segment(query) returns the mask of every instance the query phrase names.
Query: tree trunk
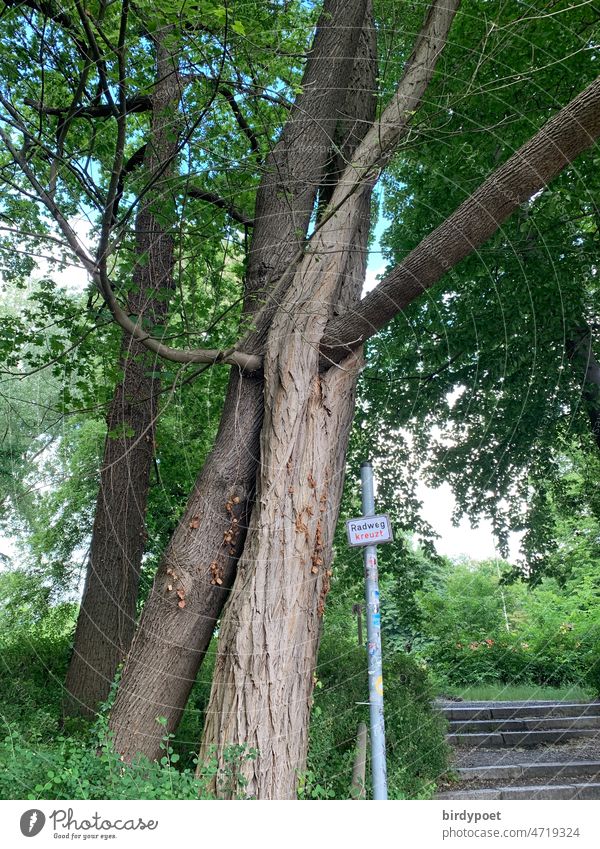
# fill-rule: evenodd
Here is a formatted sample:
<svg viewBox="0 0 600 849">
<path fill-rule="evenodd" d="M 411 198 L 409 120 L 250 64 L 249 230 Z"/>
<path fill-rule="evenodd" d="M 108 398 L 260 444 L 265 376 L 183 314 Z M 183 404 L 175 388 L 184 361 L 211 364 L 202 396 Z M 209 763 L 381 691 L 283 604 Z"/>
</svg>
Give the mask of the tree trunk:
<svg viewBox="0 0 600 849">
<path fill-rule="evenodd" d="M 150 472 L 154 455 L 154 439 L 159 383 L 156 374 L 160 366 L 143 346 L 124 333 L 122 339 L 120 361 L 123 377 L 114 394 L 107 417 L 107 432 L 85 584 L 66 681 L 65 714 L 93 715 L 99 704 L 107 699 L 117 668 L 128 652 L 134 632 L 141 562 L 145 545 L 145 518 Z M 175 205 L 163 197 L 165 180 L 174 172 L 177 138 L 173 130 L 173 114 L 178 108 L 180 90 L 172 53 L 159 44 L 157 48 L 157 81 L 153 90 L 154 108 L 151 130 L 151 142 L 147 145 L 144 165 L 150 179 L 160 171 L 160 177 L 137 214 L 135 225 L 137 261 L 133 273 L 133 287 L 128 299 L 128 311 L 154 324 L 161 324 L 165 318 L 168 304 L 166 294 L 173 287 L 174 241 L 168 211 Z"/>
<path fill-rule="evenodd" d="M 247 376 L 233 370 L 215 444 L 199 476 L 182 520 L 168 547 L 156 577 L 125 666 L 110 721 L 115 747 L 129 760 L 137 753 L 158 758 L 162 734 L 173 731 L 177 726 L 219 616 L 235 578 L 238 559 L 243 549 L 254 497 L 260 454 L 259 441 L 264 405 L 262 376 Z M 316 195 L 331 149 L 331 139 L 343 105 L 366 9 L 367 0 L 326 0 L 303 79 L 303 88 L 278 143 L 266 161 L 265 174 L 258 191 L 248 266 L 243 324 L 256 319 L 256 325 L 244 344 L 245 351 L 261 352 L 278 302 L 268 296 L 298 254 L 306 236 Z M 167 719 L 164 727 L 155 722 L 158 715 Z"/>
<path fill-rule="evenodd" d="M 224 616 L 199 765 L 216 750 L 220 766 L 225 766 L 225 751 L 230 742 L 258 749 L 258 757 L 244 764 L 245 793 L 260 798 L 295 798 L 298 772 L 305 766 L 309 714 L 322 617 L 331 578 L 331 548 L 342 494 L 347 444 L 354 410 L 356 381 L 363 362 L 360 351 L 322 375 L 319 371 L 319 342 L 332 312 L 349 309 L 359 301 L 366 270 L 372 185 L 365 185 L 322 228 L 296 274 L 284 302 L 274 317 L 265 355 L 265 415 L 261 436 L 261 461 L 251 533 L 240 561 L 238 577 Z M 367 131 L 375 115 L 376 42 L 369 4 L 337 136 L 343 140 L 330 164 L 323 193 L 333 208 L 346 189 L 340 185 L 334 191 L 331 176 L 343 173 L 339 156 L 347 160 Z M 221 795 L 237 794 L 240 788 L 216 786 Z"/>
<path fill-rule="evenodd" d="M 350 150 L 359 147 L 344 170 L 334 159 L 323 188 L 326 203 L 331 198 L 316 232 L 274 317 L 264 357 L 265 385 L 265 413 L 261 436 L 261 463 L 251 530 L 240 562 L 238 577 L 224 614 L 198 769 L 215 753 L 220 770 L 226 767 L 228 745 L 242 745 L 257 752 L 255 758 L 242 761 L 235 773 L 243 780 L 237 787 L 215 781 L 215 790 L 225 797 L 241 792 L 258 799 L 295 799 L 299 772 L 305 768 L 309 718 L 321 622 L 331 578 L 331 548 L 341 500 L 347 445 L 354 408 L 356 382 L 363 361 L 359 346 L 336 366 L 330 359 L 321 372 L 321 343 L 328 323 L 334 314 L 352 314 L 359 303 L 366 267 L 371 192 L 381 163 L 401 138 L 430 81 L 458 3 L 433 3 L 397 92 L 383 115 L 384 127 L 372 126 L 374 101 L 367 93 L 376 90 L 375 32 L 369 17 L 355 65 L 360 82 L 348 102 L 362 105 L 360 132 L 348 135 Z M 331 175 L 339 180 L 331 193 Z"/>
</svg>

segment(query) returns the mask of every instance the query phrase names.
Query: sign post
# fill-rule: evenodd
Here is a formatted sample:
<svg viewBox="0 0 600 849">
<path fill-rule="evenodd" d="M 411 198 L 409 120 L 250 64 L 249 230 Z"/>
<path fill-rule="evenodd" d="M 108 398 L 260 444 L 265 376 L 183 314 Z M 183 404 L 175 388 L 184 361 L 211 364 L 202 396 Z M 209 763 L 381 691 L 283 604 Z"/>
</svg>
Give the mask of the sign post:
<svg viewBox="0 0 600 849">
<path fill-rule="evenodd" d="M 364 546 L 365 585 L 368 652 L 368 668 L 371 744 L 371 759 L 373 794 L 374 800 L 387 800 L 387 776 L 385 742 L 385 730 L 383 706 L 383 681 L 377 553 L 376 543 L 392 541 L 391 525 L 387 516 L 375 516 L 373 481 L 373 470 L 370 462 L 362 462 L 361 467 L 362 505 L 363 517 L 347 521 L 348 538 L 351 545 Z"/>
</svg>

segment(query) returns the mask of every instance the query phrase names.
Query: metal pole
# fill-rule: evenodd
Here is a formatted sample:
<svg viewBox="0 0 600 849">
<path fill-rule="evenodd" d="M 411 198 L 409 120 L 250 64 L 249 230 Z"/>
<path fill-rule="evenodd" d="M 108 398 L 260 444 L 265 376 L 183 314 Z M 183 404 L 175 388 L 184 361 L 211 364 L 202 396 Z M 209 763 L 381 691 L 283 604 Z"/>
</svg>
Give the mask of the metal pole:
<svg viewBox="0 0 600 849">
<path fill-rule="evenodd" d="M 377 553 L 376 545 L 364 547 L 366 607 L 368 654 L 368 666 L 371 742 L 371 760 L 373 795 L 374 800 L 387 800 L 387 778 L 383 700 L 382 658 Z M 363 516 L 374 516 L 375 512 L 372 464 L 364 461 L 361 465 L 362 504 Z"/>
</svg>

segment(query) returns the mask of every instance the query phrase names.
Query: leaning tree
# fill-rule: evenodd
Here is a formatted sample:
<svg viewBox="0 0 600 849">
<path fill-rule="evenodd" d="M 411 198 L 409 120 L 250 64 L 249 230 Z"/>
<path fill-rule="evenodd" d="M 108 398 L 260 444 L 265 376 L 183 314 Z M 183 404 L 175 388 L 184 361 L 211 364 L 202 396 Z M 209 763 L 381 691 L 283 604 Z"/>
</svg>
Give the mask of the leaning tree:
<svg viewBox="0 0 600 849">
<path fill-rule="evenodd" d="M 219 647 L 200 754 L 215 753 L 222 764 L 228 744 L 239 743 L 255 748 L 258 756 L 243 763 L 246 792 L 259 798 L 293 798 L 305 758 L 313 679 L 324 608 L 331 578 L 331 546 L 341 495 L 347 443 L 365 342 L 495 233 L 505 220 L 593 143 L 600 133 L 600 83 L 597 79 L 546 122 L 361 300 L 368 246 L 371 193 L 379 176 L 409 137 L 411 125 L 432 80 L 459 5 L 458 0 L 435 0 L 429 8 L 394 91 L 383 89 L 378 117 L 373 96 L 377 89 L 376 31 L 369 0 L 325 0 L 293 105 L 260 168 L 243 287 L 243 303 L 238 340 L 226 348 L 176 348 L 118 298 L 111 259 L 119 235 L 106 215 L 95 252 L 80 242 L 60 193 L 43 182 L 29 153 L 43 146 L 5 95 L 2 103 L 7 124 L 0 135 L 22 188 L 46 208 L 69 247 L 86 269 L 118 325 L 153 355 L 176 362 L 231 367 L 230 378 L 218 435 L 191 494 L 183 518 L 167 547 L 124 667 L 111 719 L 116 747 L 128 758 L 140 751 L 155 757 L 164 731 L 155 718 L 164 715 L 168 731 L 175 728 L 220 614 Z M 140 56 L 128 54 L 129 3 L 110 5 L 114 29 L 88 57 L 98 81 L 97 102 L 112 99 L 114 131 L 111 176 L 105 196 L 112 204 L 124 163 L 124 137 L 132 127 L 129 64 Z M 224 58 L 230 27 L 243 39 L 246 31 L 230 7 L 223 7 Z M 193 77 L 207 72 L 201 61 L 190 70 L 183 52 L 176 73 Z M 201 26 L 167 10 L 167 19 L 183 29 Z M 42 4 L 57 25 L 65 27 L 64 11 Z M 84 20 L 87 42 L 98 22 L 91 12 Z M 252 75 L 239 74 L 236 83 L 251 93 Z M 108 65 L 118 75 L 116 88 L 104 83 Z M 145 26 L 158 26 L 150 12 Z M 221 195 L 220 208 L 232 205 Z"/>
<path fill-rule="evenodd" d="M 554 546 L 548 495 L 552 480 L 558 489 L 563 475 L 561 453 L 576 437 L 593 455 L 600 447 L 597 285 L 598 195 L 597 151 L 591 150 L 555 179 L 550 190 L 533 197 L 479 250 L 391 321 L 370 343 L 360 396 L 368 413 L 362 416 L 360 434 L 372 434 L 375 455 L 386 456 L 387 476 L 402 493 L 403 522 L 415 522 L 407 497 L 411 476 L 404 473 L 408 457 L 433 486 L 450 482 L 461 513 L 468 513 L 475 524 L 483 514 L 490 519 L 500 543 L 506 544 L 509 531 L 526 529 L 521 548 L 529 580 L 542 578 L 547 554 Z M 436 76 L 412 127 L 414 142 L 388 167 L 382 181 L 389 224 L 382 239 L 390 264 L 401 260 L 458 205 L 494 161 L 501 161 L 527 133 L 532 121 L 542 123 L 553 100 L 567 103 L 577 82 L 593 73 L 596 13 L 587 5 L 556 16 L 515 15 L 515 8 L 508 4 L 493 11 L 493 18 L 458 16 L 443 58 L 453 72 Z M 486 48 L 476 56 L 477 76 L 463 52 L 467 46 L 482 43 Z M 451 112 L 438 109 L 441 91 L 454 105 Z M 516 88 L 520 94 L 518 113 L 512 102 Z"/>
</svg>

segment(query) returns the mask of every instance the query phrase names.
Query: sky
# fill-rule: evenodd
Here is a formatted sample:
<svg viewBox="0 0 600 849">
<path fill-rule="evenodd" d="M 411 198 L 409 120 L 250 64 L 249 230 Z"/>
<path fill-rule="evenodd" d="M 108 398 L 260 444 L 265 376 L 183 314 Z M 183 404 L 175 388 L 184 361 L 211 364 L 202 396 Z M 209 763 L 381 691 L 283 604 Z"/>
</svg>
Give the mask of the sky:
<svg viewBox="0 0 600 849">
<path fill-rule="evenodd" d="M 463 519 L 457 527 L 453 526 L 451 518 L 455 505 L 455 500 L 450 487 L 447 483 L 437 489 L 433 489 L 420 482 L 417 488 L 417 495 L 423 502 L 423 516 L 440 536 L 435 544 L 438 552 L 455 560 L 463 556 L 475 560 L 502 558 L 496 546 L 489 520 L 482 519 L 478 528 L 473 527 L 467 519 Z M 509 537 L 509 561 L 515 564 L 519 556 L 519 545 L 522 534 L 511 533 Z"/>
</svg>

